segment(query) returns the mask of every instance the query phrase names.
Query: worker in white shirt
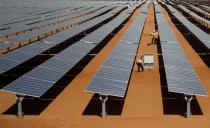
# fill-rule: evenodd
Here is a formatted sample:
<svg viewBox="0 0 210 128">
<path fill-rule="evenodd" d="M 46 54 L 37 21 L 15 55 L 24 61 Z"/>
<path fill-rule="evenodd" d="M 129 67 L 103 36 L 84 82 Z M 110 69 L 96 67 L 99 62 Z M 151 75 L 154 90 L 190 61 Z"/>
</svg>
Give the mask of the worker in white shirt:
<svg viewBox="0 0 210 128">
<path fill-rule="evenodd" d="M 139 72 L 141 71 L 139 70 L 144 71 L 143 62 L 141 59 L 142 58 L 139 58 L 136 63 L 138 67 L 138 72 Z"/>
</svg>

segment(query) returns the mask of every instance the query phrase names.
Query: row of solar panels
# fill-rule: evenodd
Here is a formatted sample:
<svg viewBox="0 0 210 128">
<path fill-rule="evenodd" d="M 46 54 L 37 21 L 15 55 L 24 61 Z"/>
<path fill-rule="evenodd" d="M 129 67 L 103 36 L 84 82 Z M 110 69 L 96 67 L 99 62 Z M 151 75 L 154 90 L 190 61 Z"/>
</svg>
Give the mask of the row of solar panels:
<svg viewBox="0 0 210 128">
<path fill-rule="evenodd" d="M 122 38 L 121 40 L 113 50 L 111 54 L 107 59 L 105 62 L 98 71 L 94 77 L 88 85 L 85 90 L 86 92 L 90 92 L 95 93 L 106 96 L 111 96 L 124 97 L 127 89 L 128 84 L 132 70 L 135 58 L 139 44 L 139 42 L 144 25 L 147 14 L 148 4 L 144 4 L 140 15 L 135 19 L 131 25 L 128 30 Z"/>
<path fill-rule="evenodd" d="M 191 0 L 180 0 L 182 1 L 178 0 L 171 0 L 169 1 L 173 2 L 177 4 L 191 5 L 200 6 L 209 6 L 209 1 L 207 0 L 193 0 L 195 1 Z M 168 1 L 170 0 L 168 0 L 166 0 Z"/>
<path fill-rule="evenodd" d="M 30 8 L 22 8 L 24 9 L 18 8 L 9 8 L 3 7 L 5 8 L 0 8 L 0 15 L 2 18 L 0 21 L 1 21 L 0 26 L 4 26 L 4 24 L 12 24 L 17 22 L 26 21 L 40 20 L 42 18 L 44 21 L 47 18 L 52 18 L 63 13 L 71 12 L 77 9 L 82 8 L 81 5 L 79 6 L 73 7 L 69 6 L 71 7 L 66 6 L 66 7 L 54 9 L 53 6 L 51 10 L 51 8 L 47 8 L 43 10 L 41 8 L 37 8 L 37 10 L 30 10 Z M 88 8 L 92 8 L 93 7 L 98 8 L 106 6 L 106 4 L 104 5 L 96 6 L 98 5 L 88 6 L 87 5 L 84 7 Z M 35 13 L 32 13 L 26 12 L 27 9 Z M 108 5 L 111 6 L 117 5 L 113 3 L 113 4 Z M 11 14 L 15 16 L 13 16 L 9 15 Z M 5 15 L 6 14 L 8 15 Z"/>
<path fill-rule="evenodd" d="M 200 7 L 204 10 L 210 13 L 210 7 L 209 6 L 201 5 Z"/>
<path fill-rule="evenodd" d="M 205 89 L 202 85 L 199 78 L 198 77 L 189 61 L 179 43 L 175 35 L 169 26 L 162 13 L 159 4 L 155 4 L 155 14 L 158 26 L 159 35 L 161 44 L 162 53 L 164 64 L 167 82 L 169 92 L 180 93 L 187 95 L 194 95 L 207 96 L 207 93 Z"/>
<path fill-rule="evenodd" d="M 184 5 L 191 9 L 193 11 L 197 13 L 198 13 L 198 15 L 205 18 L 209 20 L 209 17 L 210 9 L 209 5 L 205 5 L 205 3 L 203 2 L 195 3 L 197 2 L 192 2 L 188 1 L 188 2 L 173 0 L 170 1 L 162 0 L 164 2 L 169 2 L 174 4 L 175 5 Z"/>
<path fill-rule="evenodd" d="M 45 26 L 61 21 L 63 19 L 68 19 L 86 13 L 86 12 L 88 8 L 79 8 L 81 9 L 72 10 L 69 12 L 65 12 L 64 14 L 60 14 L 58 13 L 57 15 L 53 13 L 49 15 L 51 15 L 51 17 L 47 16 L 48 15 L 43 15 L 39 17 L 35 17 L 29 20 L 25 20 L 20 22 L 15 23 L 2 26 L 1 28 L 0 35 L 2 37 L 6 37 L 4 36 L 10 35 L 14 33 L 21 32 L 28 30 L 32 30 L 38 28 L 42 27 L 40 26 Z M 93 11 L 93 9 L 91 10 L 90 8 L 90 11 Z M 78 13 L 80 14 L 77 14 Z"/>
<path fill-rule="evenodd" d="M 66 18 L 64 19 L 72 18 L 73 14 L 78 16 L 81 15 L 85 15 L 83 14 L 90 12 L 88 13 L 98 10 L 96 9 L 101 9 L 105 7 L 106 6 L 102 6 L 98 7 L 94 7 L 82 8 L 76 8 L 76 11 L 74 7 L 72 10 L 65 10 L 64 9 L 65 13 L 57 13 L 58 16 L 55 15 L 55 13 L 50 14 L 50 18 L 49 15 L 49 14 L 44 15 L 37 17 L 38 16 L 28 19 L 24 19 L 24 21 L 2 26 L 0 33 L 1 36 L 4 36 L 12 33 L 19 32 L 24 30 L 29 29 L 36 27 L 36 26 L 33 25 L 38 25 L 35 23 L 38 23 L 39 26 L 42 22 L 42 24 L 42 25 L 52 23 L 51 19 L 52 20 L 53 20 L 57 18 L 62 19 Z M 47 21 L 50 23 L 43 23 L 44 22 L 45 22 Z M 63 17 L 65 16 L 70 16 L 68 17 Z M 4 28 L 6 29 L 5 31 Z M 5 28 L 10 28 L 8 29 Z M 80 14 L 77 14 L 78 13 Z M 61 15 L 62 14 L 64 15 Z"/>
<path fill-rule="evenodd" d="M 55 16 L 60 14 L 68 10 L 71 11 L 71 10 L 75 10 L 80 8 L 82 7 L 64 7 L 66 8 L 49 9 L 47 11 L 47 8 L 43 10 L 40 7 L 39 11 L 37 10 L 36 12 L 34 9 L 35 13 L 33 14 L 34 13 L 24 12 L 26 9 L 17 8 L 13 9 L 7 8 L 0 9 L 1 10 L 0 15 L 5 19 L 1 19 L 0 26 L 4 26 L 20 22 L 27 21 L 32 21 L 36 19 L 40 19 L 42 17 L 46 16 L 46 17 L 55 15 Z M 29 9 L 27 8 L 29 11 L 30 9 L 29 7 Z M 4 14 L 6 13 L 7 15 Z M 33 9 L 32 10 L 33 12 Z M 21 11 L 18 11 L 19 10 Z"/>
<path fill-rule="evenodd" d="M 61 0 L 63 1 L 57 0 L 35 0 L 37 1 L 31 0 L 7 0 L 7 2 L 4 1 L 6 0 L 2 0 L 1 2 L 0 0 L 0 7 L 16 7 L 35 8 L 43 8 L 58 7 L 56 8 L 60 7 L 60 8 L 73 5 L 76 6 L 78 5 L 83 6 L 94 6 L 92 5 L 98 6 L 103 5 L 107 5 L 118 4 L 125 3 L 128 1 L 112 1 L 102 0 L 96 1 L 98 0 L 93 1 L 87 0 L 80 0 L 76 1 L 72 0 Z M 4 5 L 6 6 L 3 6 Z"/>
<path fill-rule="evenodd" d="M 85 56 L 98 44 L 104 39 L 122 23 L 130 16 L 130 14 L 127 14 L 118 16 L 107 24 L 98 29 L 67 48 L 46 61 L 40 65 L 19 78 L 13 82 L 2 89 L 4 91 L 12 92 L 21 95 L 26 95 L 36 97 L 40 97 L 61 78 Z M 47 38 L 44 42 L 55 42 L 60 43 L 73 36 L 84 31 L 89 28 L 93 27 L 97 24 L 101 23 L 101 22 L 114 16 L 117 9 L 119 13 L 123 9 L 119 7 L 109 13 L 92 20 L 73 28 L 68 31 L 63 31 L 62 33 L 56 34 L 57 36 Z M 45 50 L 51 47 L 56 44 L 51 44 L 51 46 L 47 46 Z M 21 48 L 24 48 L 30 50 L 27 46 Z M 22 62 L 26 60 L 24 55 Z M 43 42 L 36 42 L 41 44 Z M 2 61 L 6 59 L 1 58 Z M 37 55 L 40 51 L 36 53 Z"/>
<path fill-rule="evenodd" d="M 205 18 L 200 16 L 188 9 L 184 6 L 182 5 L 178 5 L 179 8 L 188 14 L 192 17 L 207 24 L 209 25 L 210 23 L 210 21 L 206 19 Z"/>
<path fill-rule="evenodd" d="M 189 5 L 190 9 L 193 10 L 193 11 L 198 13 L 198 15 L 201 14 L 205 16 L 203 17 L 209 20 L 210 16 L 209 12 L 207 12 L 198 7 L 191 5 Z"/>
<path fill-rule="evenodd" d="M 79 16 L 93 12 L 97 10 L 98 9 L 100 8 L 98 7 L 99 8 L 94 7 L 96 8 L 92 7 L 88 7 L 84 8 L 78 8 L 71 10 L 67 9 L 69 10 L 64 10 L 66 11 L 61 13 L 54 15 L 56 14 L 44 15 L 44 16 L 42 15 L 40 19 L 37 21 L 33 21 L 32 23 L 28 23 L 33 25 L 36 26 L 38 24 L 43 23 L 41 24 L 46 24 L 46 25 L 54 23 L 59 21 L 67 19 L 65 20 L 67 20 L 74 17 L 75 16 Z M 100 9 L 104 8 L 106 6 L 101 6 Z"/>
<path fill-rule="evenodd" d="M 169 10 L 171 14 L 185 26 L 192 34 L 196 37 L 209 49 L 210 49 L 210 35 L 205 32 L 201 29 L 189 21 L 183 16 L 178 13 L 177 10 L 174 9 L 171 5 L 165 4 L 165 5 Z"/>
<path fill-rule="evenodd" d="M 107 1 L 107 2 L 102 1 L 96 2 L 90 2 L 86 3 L 86 1 L 66 1 L 65 5 L 63 6 L 56 6 L 58 5 L 62 3 L 63 3 L 63 1 L 59 1 L 57 4 L 57 5 L 53 6 L 54 1 L 50 1 L 50 4 L 46 4 L 45 1 L 36 2 L 37 3 L 33 4 L 34 1 L 30 1 L 24 2 L 21 1 L 17 2 L 13 1 L 9 2 L 8 1 L 6 2 L 0 3 L 0 14 L 2 18 L 0 20 L 0 25 L 2 25 L 6 23 L 9 23 L 14 20 L 20 20 L 25 19 L 25 20 L 33 18 L 32 19 L 40 15 L 51 13 L 54 12 L 62 12 L 63 9 L 74 8 L 83 7 L 81 6 L 90 7 L 111 6 L 112 5 L 122 5 L 119 3 L 123 3 L 121 4 L 125 3 L 121 1 L 115 2 L 111 2 Z M 45 2 L 42 5 L 41 3 Z M 40 3 L 41 6 L 39 6 Z M 48 6 L 51 5 L 53 5 L 52 6 Z M 9 3 L 8 5 L 6 4 Z M 20 8 L 19 6 L 20 4 Z M 5 15 L 6 14 L 8 15 Z"/>
<path fill-rule="evenodd" d="M 46 9 L 37 8 L 39 9 L 35 8 L 22 8 L 14 7 L 16 8 L 3 7 L 5 8 L 0 8 L 0 15 L 2 18 L 0 21 L 0 26 L 4 25 L 5 24 L 9 24 L 15 22 L 16 22 L 24 20 L 33 19 L 37 17 L 38 17 L 40 16 L 35 14 L 33 16 L 33 12 L 37 12 L 39 14 L 39 12 L 42 13 L 46 13 L 47 15 L 47 9 L 45 10 Z M 57 10 L 58 11 L 61 9 L 59 8 L 55 8 L 53 9 L 48 9 L 49 12 Z M 5 15 L 6 14 L 8 15 Z"/>
<path fill-rule="evenodd" d="M 45 35 L 45 38 L 48 34 L 50 35 L 58 32 L 59 31 L 63 30 L 79 23 L 79 24 L 85 22 L 98 16 L 111 9 L 112 9 L 111 7 L 107 7 L 107 8 L 100 9 L 100 10 L 93 13 L 88 14 L 81 17 L 76 18 L 62 24 L 57 24 L 52 26 L 48 26 L 43 28 L 37 29 L 33 31 L 28 32 L 25 34 L 18 35 L 13 37 L 11 37 L 7 39 L 1 43 L 0 44 L 0 50 L 2 49 L 9 48 L 9 47 L 14 45 L 15 44 L 19 44 L 19 43 L 27 41 L 30 42 L 30 39 L 36 38 L 37 39 L 42 38 L 43 35 Z"/>
<path fill-rule="evenodd" d="M 74 10 L 68 11 L 64 13 L 59 14 L 57 15 L 51 14 L 51 17 L 46 16 L 48 15 L 43 15 L 35 19 L 27 20 L 20 22 L 15 23 L 13 24 L 5 25 L 3 26 L 1 32 L 0 30 L 0 35 L 3 37 L 7 35 L 11 35 L 11 34 L 20 32 L 28 30 L 32 30 L 51 25 L 53 25 L 64 22 L 64 21 L 66 22 L 74 18 L 92 13 L 99 10 L 99 9 L 103 9 L 105 7 L 100 7 L 96 8 L 92 7 L 93 8 L 81 8 Z M 5 29 L 3 28 L 9 28 L 7 29 L 3 30 Z"/>
</svg>

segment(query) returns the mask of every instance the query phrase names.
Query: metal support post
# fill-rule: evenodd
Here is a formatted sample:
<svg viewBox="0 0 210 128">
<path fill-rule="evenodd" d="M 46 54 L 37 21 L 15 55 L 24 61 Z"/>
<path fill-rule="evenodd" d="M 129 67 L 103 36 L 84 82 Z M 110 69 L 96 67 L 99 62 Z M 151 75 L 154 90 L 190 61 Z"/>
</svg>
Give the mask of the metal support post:
<svg viewBox="0 0 210 128">
<path fill-rule="evenodd" d="M 190 104 L 193 98 L 193 96 L 189 95 L 185 95 L 185 99 L 187 103 L 187 108 L 186 117 L 189 118 L 190 118 L 192 113 L 191 112 L 191 104 Z"/>
<path fill-rule="evenodd" d="M 102 110 L 101 114 L 102 118 L 106 118 L 107 113 L 106 110 L 106 101 L 108 100 L 108 96 L 100 95 L 100 97 L 99 97 L 102 103 Z"/>
<path fill-rule="evenodd" d="M 16 101 L 18 105 L 18 109 L 17 116 L 19 117 L 23 117 L 23 113 L 24 114 L 22 110 L 22 101 L 24 98 L 24 97 L 20 95 L 16 95 Z"/>
</svg>

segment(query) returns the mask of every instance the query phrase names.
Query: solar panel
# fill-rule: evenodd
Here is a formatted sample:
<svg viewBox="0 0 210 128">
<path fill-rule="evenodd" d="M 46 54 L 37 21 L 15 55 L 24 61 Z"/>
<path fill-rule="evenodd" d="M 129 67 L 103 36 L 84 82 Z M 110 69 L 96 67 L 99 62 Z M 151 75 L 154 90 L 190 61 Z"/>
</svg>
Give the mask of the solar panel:
<svg viewBox="0 0 210 128">
<path fill-rule="evenodd" d="M 10 60 L 0 59 L 0 66 L 1 68 L 0 69 L 1 73 L 7 71 L 8 68 L 13 67 L 20 64 L 21 63 L 15 60 Z"/>
<path fill-rule="evenodd" d="M 46 89 L 48 89 L 50 86 L 51 85 L 55 83 L 51 81 L 49 81 L 38 79 L 27 77 L 25 77 L 23 76 L 4 88 L 4 91 L 11 92 L 18 92 L 19 95 L 23 95 L 23 97 L 26 93 L 29 96 L 35 97 L 39 97 L 41 92 L 41 94 L 45 93 Z M 14 86 L 15 85 L 17 86 Z"/>
<path fill-rule="evenodd" d="M 13 44 L 13 43 L 5 41 L 0 41 L 0 49 L 4 49 L 8 48 L 8 46 Z"/>
<path fill-rule="evenodd" d="M 127 7 L 125 6 L 121 6 L 117 7 L 113 12 L 112 10 L 112 14 L 116 14 L 121 11 L 125 9 Z"/>
<path fill-rule="evenodd" d="M 128 78 L 129 80 L 130 74 L 126 72 L 129 72 L 129 70 L 125 70 L 118 68 L 114 68 L 116 67 L 111 68 L 109 67 L 103 66 L 100 71 L 98 71 L 96 75 L 98 75 L 96 76 L 104 79 L 108 79 L 110 80 L 112 79 L 116 81 L 126 82 L 127 80 Z M 119 75 L 119 71 L 121 74 L 122 75 Z"/>
<path fill-rule="evenodd" d="M 39 41 L 40 42 L 36 42 L 33 44 L 28 45 L 15 50 L 4 55 L 0 57 L 0 62 L 1 60 L 0 67 L 1 67 L 0 70 L 0 74 L 4 73 L 4 72 L 8 71 L 13 68 L 26 61 L 39 54 L 52 47 L 56 45 L 57 44 L 47 44 L 43 42 Z"/>
<path fill-rule="evenodd" d="M 124 70 L 128 70 L 128 72 L 130 68 L 131 69 L 133 64 L 133 60 L 132 59 L 128 60 L 127 58 L 127 60 L 123 60 L 123 58 L 114 58 L 110 57 L 104 64 L 103 66 L 112 68 L 116 68 L 116 64 L 117 66 L 117 68 Z M 133 57 L 132 55 L 131 57 Z"/>
<path fill-rule="evenodd" d="M 98 93 L 102 95 L 112 95 L 120 97 L 124 97 L 124 93 L 126 90 L 127 82 L 113 80 L 102 78 L 95 77 L 91 82 L 90 85 L 92 86 L 87 86 L 86 90 L 89 92 Z"/>
<path fill-rule="evenodd" d="M 135 58 L 135 56 L 136 54 L 125 53 L 124 51 L 120 52 L 121 51 L 112 51 L 112 55 L 111 53 L 110 58 L 115 58 L 124 59 L 128 60 L 127 59 L 129 60 Z"/>
<path fill-rule="evenodd" d="M 54 69 L 41 66 L 42 67 L 36 67 L 36 69 L 31 71 L 23 76 L 26 77 L 27 77 L 39 80 L 48 81 L 53 82 L 53 83 L 57 82 L 57 78 L 58 80 L 62 74 L 63 76 L 63 72 L 58 70 L 54 70 Z"/>
</svg>

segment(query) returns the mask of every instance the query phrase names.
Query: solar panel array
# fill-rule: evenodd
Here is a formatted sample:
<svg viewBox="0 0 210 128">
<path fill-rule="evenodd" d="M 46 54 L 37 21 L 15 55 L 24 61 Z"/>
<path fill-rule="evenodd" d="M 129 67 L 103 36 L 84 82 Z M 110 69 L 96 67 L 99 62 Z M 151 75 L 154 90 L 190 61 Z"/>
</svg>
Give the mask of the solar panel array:
<svg viewBox="0 0 210 128">
<path fill-rule="evenodd" d="M 209 25 L 210 23 L 210 21 L 202 17 L 191 11 L 182 5 L 178 5 L 181 9 L 189 15 L 194 18 L 200 22 L 203 22 Z"/>
<path fill-rule="evenodd" d="M 210 14 L 207 12 L 201 9 L 200 8 L 193 5 L 190 5 L 190 8 L 194 11 L 204 15 L 204 18 L 208 19 L 209 17 L 210 19 Z"/>
<path fill-rule="evenodd" d="M 193 5 L 201 7 L 202 6 L 209 6 L 209 0 L 180 0 L 182 1 L 178 0 L 169 0 L 171 1 L 167 0 L 168 2 L 172 2 L 176 4 L 190 5 Z"/>
<path fill-rule="evenodd" d="M 187 7 L 191 10 L 197 13 L 205 16 L 205 18 L 209 18 L 208 10 L 205 8 L 206 7 L 200 4 L 204 4 L 204 1 L 199 1 L 199 4 L 194 3 L 196 2 L 190 1 L 185 1 L 187 2 L 183 1 L 175 1 L 173 0 L 169 1 L 161 0 L 164 2 L 168 2 L 172 4 L 173 3 L 175 3 L 175 5 L 181 4 L 186 6 Z"/>
<path fill-rule="evenodd" d="M 205 32 L 201 29 L 189 21 L 183 16 L 178 13 L 177 12 L 172 6 L 166 4 L 166 7 L 170 10 L 171 14 L 183 24 L 189 31 L 201 41 L 204 45 L 210 49 L 210 35 Z"/>
<path fill-rule="evenodd" d="M 56 8 L 56 7 L 52 9 L 52 8 L 47 11 L 47 8 L 43 9 L 43 10 L 40 8 L 31 8 L 15 7 L 9 7 L 4 4 L 4 7 L 1 7 L 0 10 L 0 14 L 2 17 L 2 19 L 0 21 L 0 26 L 2 26 L 6 24 L 10 24 L 15 22 L 27 20 L 31 19 L 35 19 L 39 17 L 39 15 L 35 14 L 34 13 L 34 12 L 43 13 L 51 12 L 57 10 L 62 9 L 60 8 Z M 8 15 L 5 15 L 6 14 Z"/>
<path fill-rule="evenodd" d="M 201 5 L 200 7 L 204 10 L 208 12 L 210 12 L 210 7 L 209 6 Z"/>
<path fill-rule="evenodd" d="M 1 0 L 0 3 L 0 15 L 1 17 L 0 22 L 0 26 L 4 24 L 15 20 L 20 19 L 28 18 L 32 16 L 37 16 L 58 10 L 70 7 L 89 7 L 98 6 L 96 7 L 102 6 L 119 5 L 125 2 L 119 1 L 85 1 L 77 0 L 79 1 L 69 0 L 61 0 L 63 1 L 57 0 L 35 0 L 37 1 L 31 0 L 7 0 L 7 3 L 5 0 Z"/>
<path fill-rule="evenodd" d="M 75 24 L 84 22 L 90 19 L 94 18 L 99 15 L 111 9 L 113 7 L 107 7 L 100 10 L 81 17 L 79 17 L 75 19 L 71 20 L 68 22 L 62 24 L 58 24 L 51 26 L 45 27 L 38 29 L 37 29 L 33 31 L 25 33 L 27 34 L 22 34 L 17 36 L 6 39 L 5 41 L 0 44 L 0 51 L 1 49 L 10 48 L 8 47 L 15 45 L 13 44 L 18 44 L 25 41 L 31 41 L 29 40 L 35 38 L 37 39 L 43 35 L 44 35 L 48 36 L 46 34 L 50 33 L 50 34 L 58 32 L 61 28 L 64 29 L 70 26 L 75 25 Z M 118 9 L 120 10 L 119 7 Z M 5 43 L 6 41 L 6 45 Z M 4 45 L 1 45 L 2 44 Z"/>
<path fill-rule="evenodd" d="M 181 47 L 175 35 L 168 25 L 168 24 L 163 15 L 160 8 L 159 4 L 155 4 L 155 13 L 158 26 L 158 29 L 161 43 L 162 55 L 163 57 L 165 70 L 168 87 L 168 92 L 182 93 L 186 95 L 194 95 L 207 96 L 207 93 L 205 89 L 202 85 L 200 80 L 195 72 L 193 68 Z"/>
<path fill-rule="evenodd" d="M 89 12 L 93 11 L 94 8 L 78 8 L 80 9 L 72 8 L 67 8 L 61 12 L 57 12 L 57 11 L 53 13 L 42 14 L 41 16 L 37 16 L 31 17 L 27 19 L 23 19 L 25 20 L 19 22 L 15 21 L 14 23 L 7 23 L 7 25 L 2 25 L 2 29 L 0 32 L 0 36 L 3 37 L 10 35 L 14 33 L 20 32 L 28 30 L 32 30 L 37 29 L 41 27 L 41 25 L 44 26 L 49 26 L 49 25 L 60 21 L 61 23 L 61 19 L 70 19 L 74 17 L 76 17 L 82 14 L 84 14 L 88 11 Z M 7 29 L 3 29 L 4 28 L 9 28 Z"/>
<path fill-rule="evenodd" d="M 72 68 L 98 44 L 110 34 L 131 15 L 129 14 L 126 14 L 118 16 L 115 19 L 104 25 L 90 34 L 83 38 L 79 41 L 75 43 L 53 57 L 43 63 L 37 67 L 30 71 L 2 89 L 2 91 L 5 91 L 14 93 L 25 96 L 25 95 L 35 97 L 40 97 L 48 90 L 60 79 Z M 111 11 L 110 13 L 103 17 L 104 18 L 109 17 L 113 15 Z M 90 25 L 93 22 L 89 22 Z M 98 19 L 102 19 L 102 16 L 101 18 Z"/>
<path fill-rule="evenodd" d="M 97 93 L 101 95 L 111 96 L 124 97 L 127 89 L 127 87 L 130 77 L 131 72 L 133 67 L 134 61 L 139 44 L 139 40 L 143 29 L 146 17 L 146 14 L 142 13 L 133 21 L 133 22 L 126 33 L 125 34 L 122 38 L 122 39 L 119 43 L 113 50 L 111 54 L 104 63 L 91 81 L 88 85 L 85 90 L 86 92 L 90 92 Z M 141 12 L 147 12 L 148 6 L 148 4 L 144 4 L 146 5 L 143 5 L 143 11 Z"/>
<path fill-rule="evenodd" d="M 22 47 L 8 53 L 0 57 L 0 74 L 4 73 L 8 71 L 22 63 L 51 48 L 54 46 L 63 42 L 70 38 L 71 38 L 80 33 L 91 28 L 96 25 L 101 23 L 109 18 L 113 16 L 112 11 L 107 14 L 101 16 L 79 25 L 79 26 L 74 27 L 69 30 L 66 30 L 56 34 L 48 37 L 41 41 L 38 41 L 28 45 Z M 115 12 L 115 8 L 113 11 Z M 31 52 L 28 52 L 29 51 Z"/>
</svg>

